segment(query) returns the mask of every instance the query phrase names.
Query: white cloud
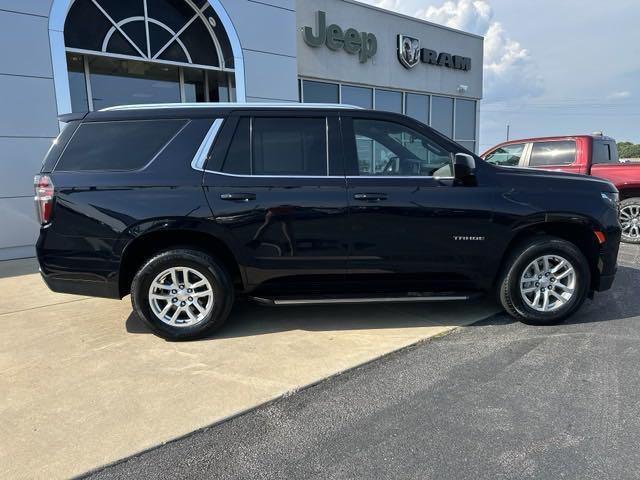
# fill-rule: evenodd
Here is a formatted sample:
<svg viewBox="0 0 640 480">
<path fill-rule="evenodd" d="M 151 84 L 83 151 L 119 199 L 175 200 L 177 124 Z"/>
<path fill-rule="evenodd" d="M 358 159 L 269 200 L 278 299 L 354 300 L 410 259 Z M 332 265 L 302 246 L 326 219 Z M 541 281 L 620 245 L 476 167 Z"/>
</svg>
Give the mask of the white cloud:
<svg viewBox="0 0 640 480">
<path fill-rule="evenodd" d="M 395 11 L 401 11 L 401 0 L 375 0 L 373 1 L 369 1 L 369 3 L 373 3 L 374 5 L 388 10 Z"/>
<path fill-rule="evenodd" d="M 627 91 L 617 91 L 619 92 L 614 92 L 610 93 L 607 97 L 608 100 L 620 100 L 629 98 L 631 96 L 631 92 Z"/>
<path fill-rule="evenodd" d="M 484 36 L 484 96 L 486 101 L 505 101 L 540 96 L 543 92 L 543 82 L 528 51 L 507 33 L 501 23 L 494 21 L 494 13 L 489 3 L 485 0 L 450 0 L 438 7 L 429 6 L 412 13 L 417 17 L 454 28 Z M 374 0 L 375 5 L 397 11 L 402 8 L 400 0 Z"/>
</svg>

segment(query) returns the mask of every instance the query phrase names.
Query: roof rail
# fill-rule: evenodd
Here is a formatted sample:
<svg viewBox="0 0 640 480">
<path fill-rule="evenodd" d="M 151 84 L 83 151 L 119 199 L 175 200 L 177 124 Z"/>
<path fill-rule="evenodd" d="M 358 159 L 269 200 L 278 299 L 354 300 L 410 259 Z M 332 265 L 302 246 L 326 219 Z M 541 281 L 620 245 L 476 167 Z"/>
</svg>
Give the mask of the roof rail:
<svg viewBox="0 0 640 480">
<path fill-rule="evenodd" d="M 200 103 L 176 103 L 126 105 L 109 107 L 98 111 L 105 112 L 141 110 L 160 109 L 176 109 L 199 108 L 236 108 L 243 109 L 247 108 L 258 109 L 264 108 L 301 109 L 360 109 L 360 107 L 342 104 L 318 103 L 230 103 L 226 102 L 212 103 L 198 102 Z"/>
</svg>

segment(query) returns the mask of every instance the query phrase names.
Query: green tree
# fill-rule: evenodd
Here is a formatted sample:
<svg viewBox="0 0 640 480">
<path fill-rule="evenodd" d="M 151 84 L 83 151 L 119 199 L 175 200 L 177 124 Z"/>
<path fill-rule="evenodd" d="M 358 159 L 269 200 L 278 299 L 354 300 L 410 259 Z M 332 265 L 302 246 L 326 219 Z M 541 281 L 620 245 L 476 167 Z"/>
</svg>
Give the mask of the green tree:
<svg viewBox="0 0 640 480">
<path fill-rule="evenodd" d="M 625 158 L 640 158 L 640 144 L 634 144 L 630 142 L 619 142 L 617 146 L 618 146 L 619 157 L 624 159 Z"/>
</svg>

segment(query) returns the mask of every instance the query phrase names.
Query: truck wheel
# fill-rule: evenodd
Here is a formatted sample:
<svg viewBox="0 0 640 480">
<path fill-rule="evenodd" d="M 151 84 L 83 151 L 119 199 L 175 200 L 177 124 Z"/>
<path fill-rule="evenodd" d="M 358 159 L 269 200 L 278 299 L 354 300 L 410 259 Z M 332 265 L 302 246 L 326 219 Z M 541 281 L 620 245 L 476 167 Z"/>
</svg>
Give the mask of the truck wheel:
<svg viewBox="0 0 640 480">
<path fill-rule="evenodd" d="M 142 266 L 133 279 L 131 291 L 131 298 L 134 311 L 157 335 L 169 340 L 188 340 L 200 338 L 220 328 L 228 317 L 234 300 L 234 289 L 229 275 L 224 267 L 212 257 L 203 252 L 187 249 L 175 249 L 160 253 L 149 260 Z"/>
<path fill-rule="evenodd" d="M 637 244 L 640 243 L 640 198 L 630 198 L 620 202 L 620 223 L 622 227 L 622 242 Z"/>
<path fill-rule="evenodd" d="M 555 237 L 541 236 L 533 239 L 521 245 L 512 252 L 506 262 L 503 274 L 498 284 L 500 302 L 505 310 L 516 319 L 524 323 L 538 325 L 549 325 L 558 323 L 577 311 L 583 303 L 588 293 L 591 277 L 588 262 L 579 249 L 572 243 Z"/>
</svg>

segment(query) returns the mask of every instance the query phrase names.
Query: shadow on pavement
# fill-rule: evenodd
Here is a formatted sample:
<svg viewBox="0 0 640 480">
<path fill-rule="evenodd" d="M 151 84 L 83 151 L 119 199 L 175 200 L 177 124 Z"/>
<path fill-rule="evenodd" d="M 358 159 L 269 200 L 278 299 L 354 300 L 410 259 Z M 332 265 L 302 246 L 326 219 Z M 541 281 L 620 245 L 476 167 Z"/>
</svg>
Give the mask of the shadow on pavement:
<svg viewBox="0 0 640 480">
<path fill-rule="evenodd" d="M 469 325 L 474 319 L 477 326 L 510 324 L 514 322 L 490 299 L 464 303 L 456 302 L 403 304 L 390 304 L 266 307 L 246 301 L 238 301 L 226 325 L 211 337 L 204 340 L 262 335 L 295 330 L 316 331 L 334 331 L 414 328 L 432 326 L 450 326 Z M 596 293 L 595 300 L 588 300 L 578 313 L 566 320 L 564 324 L 580 324 L 609 321 L 640 316 L 640 298 L 637 288 L 640 283 L 640 270 L 620 265 L 614 287 L 608 292 Z M 140 334 L 152 333 L 132 311 L 126 322 L 126 328 L 129 333 Z"/>
<path fill-rule="evenodd" d="M 407 304 L 391 304 L 304 306 L 271 307 L 258 305 L 248 301 L 237 302 L 226 325 L 209 339 L 230 338 L 268 334 L 295 330 L 322 331 L 368 330 L 414 328 L 434 326 L 457 326 L 467 324 L 474 320 L 482 320 L 491 316 L 500 309 L 494 302 L 487 300 L 464 303 L 452 302 L 432 304 L 427 303 Z M 127 331 L 134 334 L 151 333 L 144 323 L 132 312 L 126 322 Z"/>
</svg>

